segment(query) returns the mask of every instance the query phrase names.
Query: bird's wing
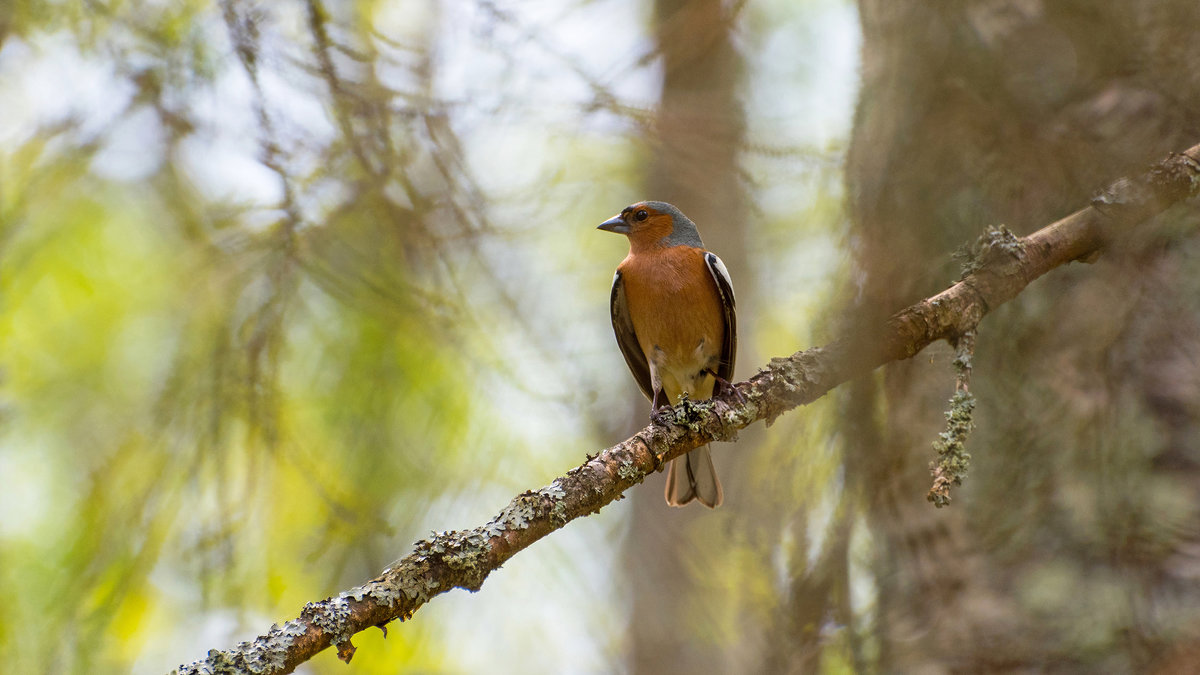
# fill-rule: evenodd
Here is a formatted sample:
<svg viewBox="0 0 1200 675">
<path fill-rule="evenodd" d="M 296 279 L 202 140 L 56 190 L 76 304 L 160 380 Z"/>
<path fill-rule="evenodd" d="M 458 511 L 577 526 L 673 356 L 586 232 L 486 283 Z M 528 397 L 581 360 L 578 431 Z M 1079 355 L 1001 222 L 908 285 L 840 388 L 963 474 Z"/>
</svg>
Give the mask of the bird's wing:
<svg viewBox="0 0 1200 675">
<path fill-rule="evenodd" d="M 718 376 L 728 381 L 732 381 L 736 355 L 737 330 L 736 323 L 735 298 L 731 280 L 728 272 L 723 262 L 714 254 L 706 251 L 705 258 L 706 265 L 716 284 L 721 302 L 725 324 L 724 337 L 720 363 L 718 367 Z"/>
<path fill-rule="evenodd" d="M 638 341 L 629 312 L 620 270 L 614 274 L 610 303 L 610 307 L 612 323 L 619 347 L 635 380 L 646 397 L 653 400 L 652 384 L 649 365 Z"/>
</svg>

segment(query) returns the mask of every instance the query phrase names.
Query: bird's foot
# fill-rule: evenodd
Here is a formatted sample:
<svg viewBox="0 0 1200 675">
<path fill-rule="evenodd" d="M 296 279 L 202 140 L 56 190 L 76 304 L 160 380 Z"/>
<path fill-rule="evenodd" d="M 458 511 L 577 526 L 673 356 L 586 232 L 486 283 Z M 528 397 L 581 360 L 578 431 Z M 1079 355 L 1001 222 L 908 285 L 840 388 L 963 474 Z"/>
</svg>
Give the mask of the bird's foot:
<svg viewBox="0 0 1200 675">
<path fill-rule="evenodd" d="M 722 396 L 727 392 L 732 392 L 739 404 L 745 404 L 746 400 L 741 391 L 729 381 L 721 377 L 711 370 L 707 371 L 715 380 L 713 396 L 715 398 Z"/>
<path fill-rule="evenodd" d="M 650 418 L 652 422 L 661 426 L 671 426 L 674 422 L 674 409 L 669 405 L 664 405 L 652 409 L 650 413 Z"/>
<path fill-rule="evenodd" d="M 662 426 L 668 426 L 673 423 L 672 408 L 664 392 L 660 389 L 656 389 L 652 398 L 652 407 L 650 415 L 651 421 Z"/>
<path fill-rule="evenodd" d="M 668 402 L 665 395 L 657 393 L 652 403 L 651 420 L 659 425 L 668 426 L 687 421 L 692 417 L 695 404 L 684 391 L 680 397 L 678 404 L 673 406 Z M 661 405 L 655 405 L 661 402 Z"/>
</svg>

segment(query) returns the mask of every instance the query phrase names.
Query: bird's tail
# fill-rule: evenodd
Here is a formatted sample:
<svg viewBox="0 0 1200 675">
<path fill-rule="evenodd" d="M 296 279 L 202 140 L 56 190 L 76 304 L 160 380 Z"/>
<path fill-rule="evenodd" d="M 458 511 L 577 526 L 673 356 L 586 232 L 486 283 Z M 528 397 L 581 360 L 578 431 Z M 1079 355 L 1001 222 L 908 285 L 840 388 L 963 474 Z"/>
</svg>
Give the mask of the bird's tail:
<svg viewBox="0 0 1200 675">
<path fill-rule="evenodd" d="M 668 467 L 665 495 L 668 505 L 682 507 L 694 499 L 711 508 L 719 507 L 723 501 L 723 492 L 711 458 L 709 446 L 705 445 L 691 451 L 683 457 L 672 460 Z"/>
</svg>

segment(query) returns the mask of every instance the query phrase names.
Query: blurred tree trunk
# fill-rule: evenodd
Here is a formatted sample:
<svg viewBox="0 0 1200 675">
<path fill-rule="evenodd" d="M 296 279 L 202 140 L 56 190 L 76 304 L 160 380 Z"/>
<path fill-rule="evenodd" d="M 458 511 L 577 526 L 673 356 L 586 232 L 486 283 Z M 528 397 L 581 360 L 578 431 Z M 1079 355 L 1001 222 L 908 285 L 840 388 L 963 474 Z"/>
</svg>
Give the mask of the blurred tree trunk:
<svg viewBox="0 0 1200 675">
<path fill-rule="evenodd" d="M 1200 519 L 1200 287 L 1195 274 L 1200 245 L 1171 229 L 1170 222 L 1199 217 L 1193 206 L 1165 213 L 1156 239 L 1115 243 L 1094 268 L 1076 268 L 1043 280 L 981 327 L 975 369 L 979 429 L 968 444 L 975 457 L 971 477 L 950 508 L 937 510 L 925 502 L 931 447 L 954 384 L 946 355 L 895 364 L 844 392 L 847 480 L 866 496 L 878 597 L 874 615 L 880 672 L 983 672 L 1051 669 L 1056 672 L 1145 672 L 1200 629 Z M 1004 224 L 1019 234 L 1067 213 L 1109 179 L 1135 170 L 1159 155 L 1200 142 L 1200 4 L 1192 0 L 1150 0 L 1100 4 L 1089 0 L 977 0 L 927 3 L 860 0 L 864 79 L 847 166 L 854 245 L 854 321 L 874 321 L 957 277 L 948 253 L 990 224 Z"/>
<path fill-rule="evenodd" d="M 743 196 L 739 178 L 738 156 L 743 138 L 743 113 L 738 95 L 743 68 L 741 55 L 733 48 L 732 32 L 734 23 L 727 7 L 719 0 L 655 0 L 655 34 L 664 67 L 659 114 L 647 148 L 651 159 L 646 177 L 647 198 L 673 202 L 697 224 L 707 247 L 720 255 L 734 279 L 741 311 L 745 306 L 749 287 L 745 259 Z M 696 536 L 688 536 L 698 519 L 714 515 L 698 504 L 677 510 L 666 506 L 662 495 L 663 475 L 649 478 L 650 488 L 634 493 L 633 528 L 628 541 L 633 603 L 630 631 L 630 672 L 662 674 L 711 672 L 722 663 L 722 649 L 714 640 L 721 596 L 712 592 L 719 552 Z M 728 466 L 718 451 L 713 458 L 723 479 Z M 637 418 L 644 421 L 649 405 L 639 400 Z"/>
</svg>

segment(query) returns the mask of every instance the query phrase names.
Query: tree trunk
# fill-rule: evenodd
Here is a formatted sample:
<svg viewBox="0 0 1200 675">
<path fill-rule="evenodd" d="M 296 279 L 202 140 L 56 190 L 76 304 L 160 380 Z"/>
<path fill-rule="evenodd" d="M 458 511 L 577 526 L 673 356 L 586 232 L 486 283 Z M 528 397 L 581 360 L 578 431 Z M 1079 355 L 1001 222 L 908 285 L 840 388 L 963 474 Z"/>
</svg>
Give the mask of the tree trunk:
<svg viewBox="0 0 1200 675">
<path fill-rule="evenodd" d="M 979 429 L 968 444 L 975 456 L 969 481 L 948 510 L 925 504 L 931 447 L 954 383 L 947 356 L 890 365 L 879 379 L 860 380 L 846 397 L 847 478 L 863 493 L 874 542 L 880 672 L 935 672 L 1052 669 L 1058 672 L 1143 671 L 1200 626 L 1200 590 L 1194 582 L 1200 529 L 1200 301 L 1194 269 L 1200 246 L 1166 227 L 1157 240 L 1111 247 L 1094 269 L 1052 276 L 981 327 L 974 366 Z M 857 307 L 849 322 L 877 319 L 957 277 L 948 253 L 990 225 L 1004 224 L 1019 234 L 1064 214 L 1109 180 L 1172 150 L 1184 150 L 1200 139 L 1199 3 L 1189 0 L 1096 3 L 1089 0 L 978 0 L 932 3 L 861 0 L 864 80 L 847 168 L 851 190 Z M 1193 207 L 1171 210 L 1159 219 L 1196 219 Z"/>
</svg>

